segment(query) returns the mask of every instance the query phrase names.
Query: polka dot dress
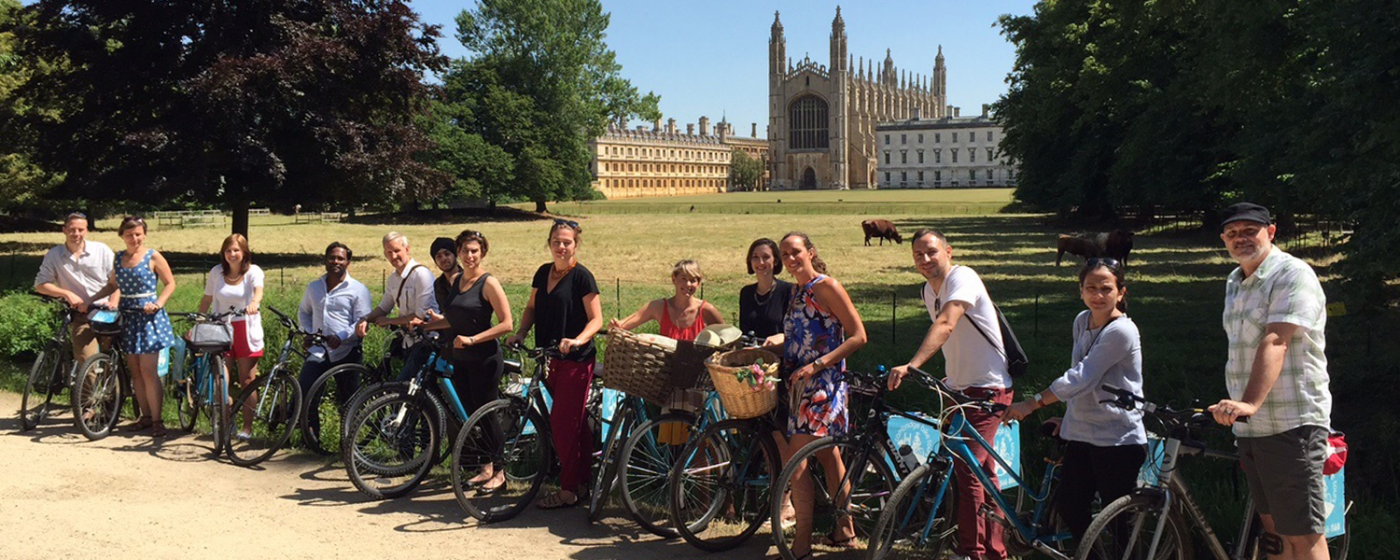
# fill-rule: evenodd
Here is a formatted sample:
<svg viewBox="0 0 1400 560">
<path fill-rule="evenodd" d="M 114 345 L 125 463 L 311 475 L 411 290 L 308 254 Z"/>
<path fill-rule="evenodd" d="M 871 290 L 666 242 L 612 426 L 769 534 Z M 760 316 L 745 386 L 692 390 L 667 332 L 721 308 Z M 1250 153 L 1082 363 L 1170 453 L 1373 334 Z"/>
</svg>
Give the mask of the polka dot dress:
<svg viewBox="0 0 1400 560">
<path fill-rule="evenodd" d="M 153 314 L 123 314 L 121 343 L 123 352 L 130 354 L 152 354 L 172 345 L 174 341 L 174 334 L 167 314 L 163 309 Z M 149 250 L 135 267 L 128 268 L 123 266 L 125 251 L 119 252 L 116 256 L 115 276 L 121 292 L 120 306 L 124 309 L 142 309 L 145 304 L 157 302 L 157 277 L 149 264 L 155 250 Z"/>
</svg>

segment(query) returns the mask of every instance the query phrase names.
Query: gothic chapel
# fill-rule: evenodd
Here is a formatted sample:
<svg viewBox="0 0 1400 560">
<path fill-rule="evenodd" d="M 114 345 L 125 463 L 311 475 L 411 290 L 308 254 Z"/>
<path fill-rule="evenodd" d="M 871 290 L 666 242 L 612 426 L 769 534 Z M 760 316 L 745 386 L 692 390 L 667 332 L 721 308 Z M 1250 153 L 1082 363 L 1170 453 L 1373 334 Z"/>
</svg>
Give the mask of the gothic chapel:
<svg viewBox="0 0 1400 560">
<path fill-rule="evenodd" d="M 863 189 L 876 187 L 877 153 L 875 126 L 878 122 L 918 118 L 931 119 L 946 116 L 946 70 L 940 45 L 931 78 L 897 70 L 888 49 L 882 65 L 877 69 L 874 60 L 857 59 L 848 54 L 844 20 L 838 7 L 832 24 L 829 67 L 806 58 L 794 65 L 787 55 L 783 27 L 776 11 L 769 46 L 769 120 L 771 189 Z"/>
</svg>

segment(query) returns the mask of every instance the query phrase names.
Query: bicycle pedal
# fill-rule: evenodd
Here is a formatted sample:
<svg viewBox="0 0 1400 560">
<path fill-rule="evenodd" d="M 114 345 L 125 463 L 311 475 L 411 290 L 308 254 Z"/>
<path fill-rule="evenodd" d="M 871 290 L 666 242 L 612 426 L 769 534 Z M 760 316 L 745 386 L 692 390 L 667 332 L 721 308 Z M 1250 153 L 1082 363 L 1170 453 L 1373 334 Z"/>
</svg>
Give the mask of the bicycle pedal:
<svg viewBox="0 0 1400 560">
<path fill-rule="evenodd" d="M 984 517 L 1001 525 L 1006 528 L 1011 528 L 1011 523 L 1003 516 L 998 513 L 996 508 L 993 507 L 989 504 L 985 503 L 980 506 L 978 513 L 979 516 Z"/>
</svg>

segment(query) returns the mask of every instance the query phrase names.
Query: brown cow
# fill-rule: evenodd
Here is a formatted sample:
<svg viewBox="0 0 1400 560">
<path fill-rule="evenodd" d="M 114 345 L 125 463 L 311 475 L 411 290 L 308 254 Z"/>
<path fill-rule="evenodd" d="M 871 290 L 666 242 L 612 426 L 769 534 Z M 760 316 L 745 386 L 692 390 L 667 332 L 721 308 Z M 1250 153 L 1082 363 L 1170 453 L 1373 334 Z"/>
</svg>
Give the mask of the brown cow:
<svg viewBox="0 0 1400 560">
<path fill-rule="evenodd" d="M 1106 232 L 1085 236 L 1059 235 L 1057 241 L 1057 255 L 1056 266 L 1060 264 L 1065 253 L 1081 256 L 1086 259 L 1101 257 L 1113 258 L 1126 266 L 1129 253 L 1132 251 L 1134 233 L 1127 230 L 1120 229 L 1110 232 Z"/>
<path fill-rule="evenodd" d="M 893 223 L 888 220 L 882 219 L 868 220 L 862 222 L 862 226 L 865 236 L 865 245 L 870 246 L 869 241 L 872 237 L 880 239 L 879 243 L 882 247 L 884 240 L 888 239 L 898 243 L 902 243 L 902 237 Z"/>
<path fill-rule="evenodd" d="M 1080 237 L 1061 234 L 1057 240 L 1057 253 L 1056 266 L 1060 265 L 1064 254 L 1067 253 L 1080 256 L 1086 259 L 1099 257 L 1103 252 L 1097 240 L 1093 237 Z"/>
</svg>

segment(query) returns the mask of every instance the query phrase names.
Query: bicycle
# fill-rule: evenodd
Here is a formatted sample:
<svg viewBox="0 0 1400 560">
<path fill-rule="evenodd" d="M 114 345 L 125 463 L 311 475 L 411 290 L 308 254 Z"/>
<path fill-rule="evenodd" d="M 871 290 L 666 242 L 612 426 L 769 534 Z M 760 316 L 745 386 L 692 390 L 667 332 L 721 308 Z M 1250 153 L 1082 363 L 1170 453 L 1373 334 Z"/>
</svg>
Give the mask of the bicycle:
<svg viewBox="0 0 1400 560">
<path fill-rule="evenodd" d="M 90 440 L 98 440 L 106 437 L 119 420 L 126 398 L 131 397 L 134 416 L 140 416 L 132 388 L 131 377 L 119 343 L 121 335 L 121 316 L 144 314 L 141 309 L 126 309 L 112 310 L 99 306 L 95 306 L 100 311 L 92 315 L 90 324 L 97 336 L 108 340 L 106 347 L 87 359 L 76 369 L 70 386 L 71 404 L 76 424 L 82 434 Z"/>
<path fill-rule="evenodd" d="M 201 410 L 207 419 L 213 443 L 212 453 L 216 458 L 225 451 L 230 436 L 229 421 L 229 382 L 224 354 L 231 349 L 231 342 L 202 345 L 187 341 L 187 358 L 189 365 L 182 370 L 188 373 L 175 383 L 172 390 L 177 404 L 177 417 L 180 427 L 187 432 L 194 432 Z M 171 318 L 187 318 L 193 325 L 208 324 L 222 324 L 226 319 L 243 313 L 233 310 L 223 313 L 170 313 Z"/>
<path fill-rule="evenodd" d="M 70 326 L 77 311 L 58 298 L 43 297 L 54 309 L 57 318 L 52 335 L 36 356 L 28 376 L 22 398 L 20 412 L 20 431 L 24 432 L 35 428 L 47 418 L 55 396 L 70 387 L 72 374 L 76 364 L 73 358 Z"/>
<path fill-rule="evenodd" d="M 325 347 L 326 337 L 320 334 L 304 332 L 294 319 L 272 307 L 266 307 L 288 331 L 276 361 L 270 370 L 241 391 L 230 405 L 230 429 L 245 428 L 230 438 L 227 449 L 230 461 L 239 466 L 253 466 L 267 460 L 285 445 L 299 426 L 303 397 L 297 375 L 290 367 L 290 358 L 295 355 L 305 358 L 306 354 L 296 343 L 299 338 L 304 345 Z"/>
<path fill-rule="evenodd" d="M 452 377 L 456 372 L 440 356 L 442 352 L 436 333 L 424 334 L 421 329 L 413 329 L 412 334 L 418 341 L 412 351 L 422 351 L 425 358 L 409 380 L 384 382 L 363 388 L 345 412 L 349 418 L 343 440 L 351 444 L 342 446 L 342 457 L 350 479 L 357 489 L 374 498 L 394 498 L 407 494 L 419 485 L 434 465 L 439 464 L 446 455 L 442 451 L 454 429 L 469 424 L 470 415 L 459 398 Z M 518 370 L 518 365 L 507 362 L 506 371 Z"/>
<path fill-rule="evenodd" d="M 957 509 L 952 470 L 954 460 L 963 462 L 985 488 L 992 488 L 996 473 L 989 473 L 975 458 L 969 442 L 980 444 L 1017 486 L 1015 504 L 1003 492 L 989 492 L 991 500 L 979 513 L 1006 527 L 1004 542 L 1009 556 L 1023 556 L 1035 551 L 1059 560 L 1069 560 L 1067 552 L 1071 536 L 1054 513 L 1054 488 L 1058 478 L 1059 460 L 1049 458 L 1039 489 L 1035 490 L 1001 454 L 981 436 L 966 418 L 965 410 L 975 408 L 995 413 L 1003 409 L 1003 405 L 969 397 L 948 387 L 944 382 L 916 368 L 909 368 L 914 378 L 936 392 L 941 401 L 953 403 L 944 407 L 936 425 L 940 427 L 940 442 L 923 463 L 897 486 L 880 516 L 867 549 L 868 557 L 874 560 L 888 558 L 938 558 L 955 534 Z M 1023 511 L 1021 501 L 1028 497 L 1033 504 L 1029 511 Z"/>
<path fill-rule="evenodd" d="M 563 358 L 555 342 L 539 348 L 515 347 L 523 356 L 533 362 L 533 375 L 525 381 L 518 377 L 523 369 L 518 363 L 507 367 L 510 382 L 505 396 L 482 406 L 474 412 L 458 433 L 452 452 L 452 486 L 458 502 L 469 515 L 484 523 L 508 520 L 520 514 L 537 495 L 545 479 L 556 467 L 549 423 L 550 398 L 544 385 L 548 360 Z M 505 484 L 489 490 L 468 484 L 469 479 L 488 465 L 505 471 Z M 493 443 L 487 436 L 487 422 L 495 422 L 502 437 Z"/>
<path fill-rule="evenodd" d="M 1264 558 L 1266 552 L 1280 553 L 1283 544 L 1263 533 L 1259 518 L 1254 510 L 1252 498 L 1246 501 L 1238 542 L 1229 553 L 1191 494 L 1184 480 L 1177 473 L 1181 457 L 1197 455 L 1238 463 L 1237 454 L 1210 449 L 1195 437 L 1193 430 L 1216 424 L 1212 416 L 1203 408 L 1176 409 L 1152 403 L 1128 391 L 1105 385 L 1104 390 L 1116 397 L 1103 402 L 1129 410 L 1141 407 L 1145 417 L 1154 419 L 1164 437 L 1161 447 L 1160 465 L 1147 485 L 1107 505 L 1093 520 L 1075 556 L 1076 560 L 1086 560 L 1094 554 L 1101 558 L 1119 558 L 1126 560 L 1141 558 L 1172 558 L 1188 560 L 1194 556 L 1187 519 L 1203 534 L 1212 557 L 1218 560 L 1252 560 Z M 1342 533 L 1326 538 L 1332 560 L 1345 560 L 1349 547 L 1349 521 L 1341 522 Z M 1343 504 L 1341 513 L 1344 517 L 1349 504 Z"/>
<path fill-rule="evenodd" d="M 394 358 L 399 356 L 396 349 L 401 348 L 407 327 L 395 325 L 391 327 L 391 336 L 384 353 L 377 365 L 372 367 L 359 363 L 340 364 L 329 369 L 315 379 L 304 393 L 304 407 L 301 414 L 301 438 L 304 446 L 322 455 L 340 455 L 352 417 L 347 411 L 377 396 L 364 391 L 368 388 L 396 378 L 399 370 L 395 369 Z M 352 380 L 356 390 L 347 394 L 342 390 L 341 383 Z M 326 437 L 322 426 L 334 426 L 333 437 Z M 328 395 L 332 396 L 332 400 L 325 399 Z"/>
</svg>

